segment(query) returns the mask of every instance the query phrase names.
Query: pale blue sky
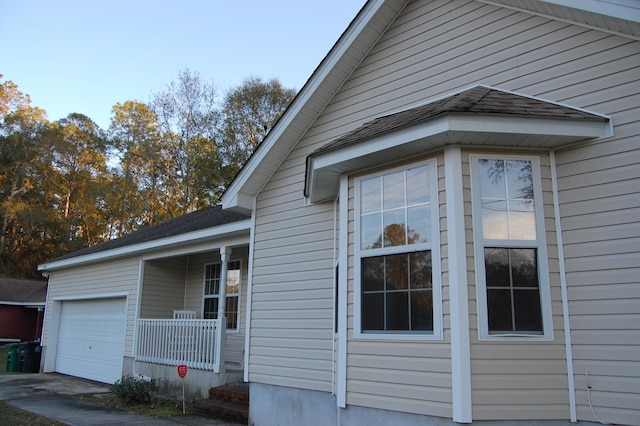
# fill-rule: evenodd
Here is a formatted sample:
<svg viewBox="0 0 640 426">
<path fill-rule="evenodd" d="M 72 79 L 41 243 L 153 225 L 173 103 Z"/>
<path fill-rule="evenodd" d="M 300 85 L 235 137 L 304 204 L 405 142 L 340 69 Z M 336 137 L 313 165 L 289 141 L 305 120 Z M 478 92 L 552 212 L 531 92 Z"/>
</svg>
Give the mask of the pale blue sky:
<svg viewBox="0 0 640 426">
<path fill-rule="evenodd" d="M 186 68 L 215 83 L 220 99 L 226 90 L 241 84 L 243 79 L 252 75 L 268 79 L 276 77 L 287 87 L 299 90 L 363 5 L 366 0 L 172 0 L 0 0 L 0 74 L 5 75 L 1 81 L 14 81 L 22 92 L 31 95 L 32 105 L 46 109 L 49 120 L 54 121 L 76 112 L 87 115 L 103 128 L 108 128 L 113 104 L 130 100 L 148 101 L 150 93 L 160 91 L 177 78 L 180 71 Z"/>
</svg>

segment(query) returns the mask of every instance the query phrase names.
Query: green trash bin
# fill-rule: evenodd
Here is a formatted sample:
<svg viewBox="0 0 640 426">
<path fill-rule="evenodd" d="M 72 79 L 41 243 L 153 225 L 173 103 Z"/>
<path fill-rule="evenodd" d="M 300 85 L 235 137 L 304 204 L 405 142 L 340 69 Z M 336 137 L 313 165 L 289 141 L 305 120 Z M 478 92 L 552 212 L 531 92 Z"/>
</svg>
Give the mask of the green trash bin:
<svg viewBox="0 0 640 426">
<path fill-rule="evenodd" d="M 5 346 L 7 358 L 6 372 L 20 372 L 20 358 L 18 354 L 18 350 L 19 344 L 16 343 L 12 344 L 8 344 Z"/>
</svg>

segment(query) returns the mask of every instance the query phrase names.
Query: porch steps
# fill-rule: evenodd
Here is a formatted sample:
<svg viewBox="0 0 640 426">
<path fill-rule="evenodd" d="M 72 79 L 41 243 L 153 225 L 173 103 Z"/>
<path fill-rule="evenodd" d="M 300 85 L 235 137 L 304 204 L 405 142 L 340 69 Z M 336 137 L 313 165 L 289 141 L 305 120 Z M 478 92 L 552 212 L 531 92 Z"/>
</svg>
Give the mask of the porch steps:
<svg viewBox="0 0 640 426">
<path fill-rule="evenodd" d="M 195 401 L 194 405 L 196 409 L 205 414 L 217 417 L 221 417 L 243 424 L 248 424 L 249 414 L 249 384 L 239 383 L 216 387 L 209 389 L 209 399 Z"/>
</svg>

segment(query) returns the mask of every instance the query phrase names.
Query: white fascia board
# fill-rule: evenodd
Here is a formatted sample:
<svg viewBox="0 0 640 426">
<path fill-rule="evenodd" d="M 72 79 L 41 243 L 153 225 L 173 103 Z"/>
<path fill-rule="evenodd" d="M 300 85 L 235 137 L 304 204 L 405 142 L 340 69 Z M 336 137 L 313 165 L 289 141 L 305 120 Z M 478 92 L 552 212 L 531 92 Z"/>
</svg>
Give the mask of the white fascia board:
<svg viewBox="0 0 640 426">
<path fill-rule="evenodd" d="M 640 22 L 640 11 L 637 0 L 537 0 L 538 3 L 545 3 L 568 8 L 574 9 L 593 14 L 634 22 Z M 540 14 L 533 10 L 527 9 L 523 9 L 518 2 L 486 0 L 476 0 L 484 3 L 491 4 L 500 7 L 505 7 L 517 10 Z M 546 13 L 545 16 L 551 16 Z"/>
<path fill-rule="evenodd" d="M 46 303 L 47 302 L 18 302 L 0 301 L 0 305 L 22 306 L 29 307 L 45 307 Z"/>
<path fill-rule="evenodd" d="M 245 245 L 249 245 L 249 232 L 248 234 L 234 237 L 228 237 L 220 239 L 212 239 L 210 238 L 203 241 L 198 241 L 176 247 L 168 247 L 167 249 L 157 250 L 147 254 L 142 254 L 141 258 L 143 261 L 170 257 L 175 257 L 184 255 L 201 253 L 206 252 L 210 252 L 221 248 L 221 246 L 230 247 Z"/>
<path fill-rule="evenodd" d="M 613 1 L 591 0 L 540 0 L 542 2 L 581 10 L 592 13 L 635 22 L 640 22 L 640 8 L 637 0 L 617 0 Z"/>
<path fill-rule="evenodd" d="M 42 264 L 38 266 L 38 270 L 43 271 L 48 271 L 75 266 L 83 264 L 112 259 L 170 247 L 172 246 L 185 244 L 208 238 L 221 238 L 225 235 L 239 233 L 237 232 L 249 231 L 251 222 L 249 218 L 245 220 L 197 231 L 154 240 L 146 242 L 103 251 Z"/>
<path fill-rule="evenodd" d="M 249 180 L 255 179 L 254 174 L 292 123 L 300 114 L 311 99 L 316 96 L 320 87 L 343 57 L 345 53 L 357 38 L 378 10 L 385 2 L 385 0 L 368 1 L 364 6 L 367 10 L 363 9 L 314 72 L 282 116 L 232 182 L 221 198 L 222 209 L 233 209 L 240 208 L 245 210 L 253 204 L 246 201 L 258 194 L 251 194 L 243 193 L 243 189 Z M 281 163 L 284 158 L 277 162 Z"/>
<path fill-rule="evenodd" d="M 467 114 L 459 113 L 450 115 L 449 131 L 458 132 L 491 133 L 536 135 L 561 136 L 566 137 L 601 138 L 610 136 L 610 120 L 603 119 L 602 121 L 578 119 L 565 119 L 501 115 L 493 114 Z"/>
<path fill-rule="evenodd" d="M 315 170 L 322 169 L 343 162 L 361 157 L 418 140 L 424 139 L 434 135 L 446 132 L 450 130 L 449 117 L 447 116 L 442 118 L 438 118 L 424 123 L 402 129 L 386 134 L 349 146 L 324 153 L 313 157 L 313 165 Z"/>
</svg>

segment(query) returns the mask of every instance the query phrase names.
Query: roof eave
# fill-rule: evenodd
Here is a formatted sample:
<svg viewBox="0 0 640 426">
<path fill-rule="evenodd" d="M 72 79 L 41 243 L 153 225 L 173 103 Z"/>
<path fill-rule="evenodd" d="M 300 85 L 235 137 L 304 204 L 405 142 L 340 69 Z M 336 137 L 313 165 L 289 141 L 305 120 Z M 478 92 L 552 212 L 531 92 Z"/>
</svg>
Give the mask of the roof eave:
<svg viewBox="0 0 640 426">
<path fill-rule="evenodd" d="M 164 249 L 175 246 L 180 246 L 186 244 L 190 244 L 201 240 L 214 238 L 219 239 L 242 233 L 246 233 L 248 242 L 248 235 L 251 225 L 251 220 L 248 219 L 227 224 L 191 232 L 130 245 L 117 248 L 45 263 L 39 265 L 37 270 L 47 272 L 92 263 L 116 259 Z"/>
<path fill-rule="evenodd" d="M 255 197 L 289 153 L 362 60 L 407 4 L 409 0 L 369 0 L 364 6 L 316 69 L 286 111 L 230 185 L 222 197 L 221 202 L 223 208 L 246 213 L 253 210 L 253 201 Z"/>
<path fill-rule="evenodd" d="M 543 149 L 555 149 L 583 141 L 609 137 L 613 135 L 610 118 L 604 116 L 600 119 L 561 119 L 490 114 L 447 113 L 422 123 L 395 130 L 342 148 L 312 154 L 307 159 L 305 194 L 309 202 L 314 203 L 326 201 L 335 198 L 341 174 L 365 169 L 393 161 L 398 161 L 440 149 L 451 144 L 489 148 Z"/>
</svg>

